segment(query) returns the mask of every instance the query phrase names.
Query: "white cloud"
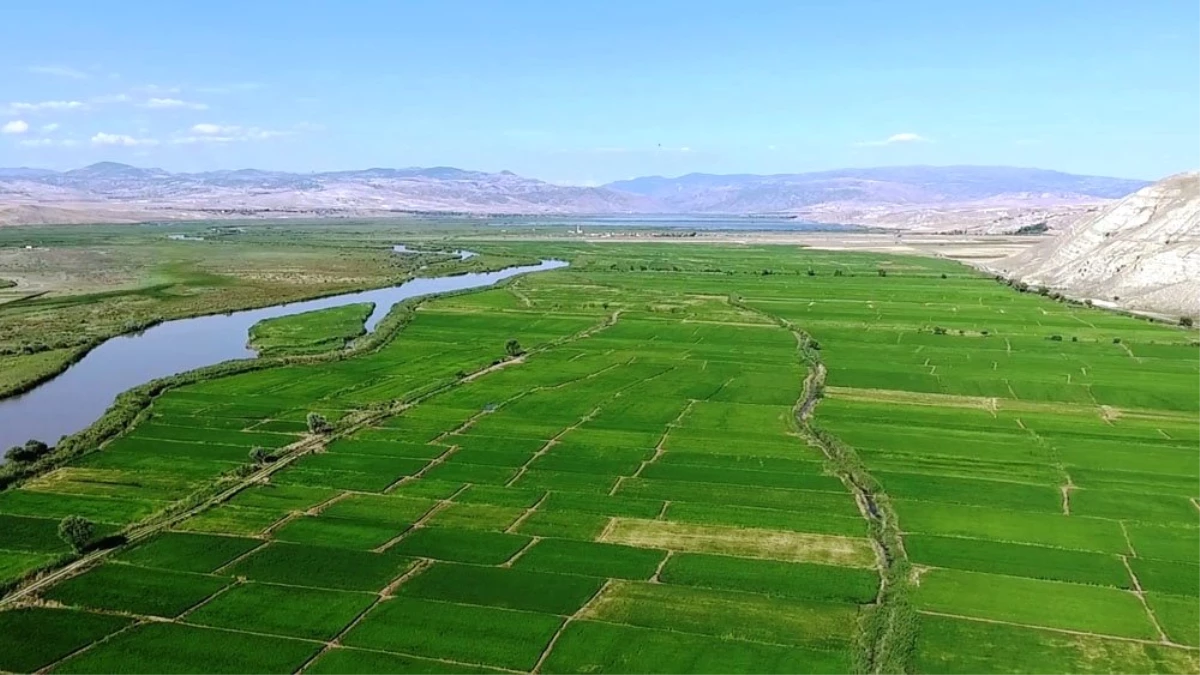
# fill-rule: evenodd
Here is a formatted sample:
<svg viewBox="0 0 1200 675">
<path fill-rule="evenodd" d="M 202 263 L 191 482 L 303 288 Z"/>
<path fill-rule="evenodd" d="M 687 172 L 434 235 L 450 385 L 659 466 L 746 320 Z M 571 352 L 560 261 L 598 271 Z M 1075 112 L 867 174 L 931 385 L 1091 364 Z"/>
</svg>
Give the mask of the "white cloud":
<svg viewBox="0 0 1200 675">
<path fill-rule="evenodd" d="M 60 66 L 34 66 L 27 69 L 30 73 L 75 79 L 87 79 L 88 75 L 81 71 L 72 68 Z"/>
<path fill-rule="evenodd" d="M 243 127 L 235 125 L 221 125 L 210 123 L 200 123 L 192 126 L 188 131 L 177 135 L 170 142 L 174 144 L 216 143 L 224 143 L 254 141 L 261 141 L 277 138 L 296 135 L 299 131 L 312 130 L 316 125 L 301 124 L 296 126 L 294 130 L 278 130 L 264 129 L 257 127 Z"/>
<path fill-rule="evenodd" d="M 7 108 L 10 114 L 17 114 L 26 112 L 30 112 L 34 113 L 46 111 L 53 111 L 76 110 L 84 108 L 85 104 L 80 101 L 51 100 L 38 102 L 15 102 L 8 104 Z"/>
<path fill-rule="evenodd" d="M 111 146 L 120 146 L 127 147 L 153 145 L 157 145 L 158 141 L 153 139 L 143 138 L 136 138 L 128 135 L 99 132 L 91 138 L 92 145 Z"/>
<path fill-rule="evenodd" d="M 186 101 L 174 98 L 150 98 L 145 102 L 139 105 L 143 107 L 155 109 L 167 109 L 176 108 L 198 110 L 204 110 L 208 109 L 208 105 L 203 103 Z"/>
<path fill-rule="evenodd" d="M 73 147 L 79 144 L 75 139 L 70 139 L 36 138 L 37 139 L 23 139 L 18 142 L 20 146 L 33 147 Z"/>
<path fill-rule="evenodd" d="M 28 123 L 22 120 L 13 120 L 0 127 L 0 133 L 7 134 L 22 134 L 28 131 L 29 127 Z"/>
<path fill-rule="evenodd" d="M 55 131 L 61 127 L 58 123 L 51 123 L 44 125 L 40 129 L 42 133 L 51 133 Z"/>
<path fill-rule="evenodd" d="M 209 123 L 200 123 L 192 126 L 190 130 L 193 134 L 206 135 L 219 135 L 227 133 L 235 133 L 239 128 L 235 126 L 225 126 Z"/>
<path fill-rule="evenodd" d="M 887 139 L 880 141 L 866 141 L 854 144 L 861 147 L 871 147 L 891 145 L 896 144 L 933 142 L 932 140 L 916 133 L 908 132 L 904 132 L 891 135 Z"/>
<path fill-rule="evenodd" d="M 118 94 L 111 94 L 92 97 L 89 101 L 90 103 L 99 104 L 124 103 L 129 102 L 132 98 L 127 94 L 122 93 Z"/>
</svg>

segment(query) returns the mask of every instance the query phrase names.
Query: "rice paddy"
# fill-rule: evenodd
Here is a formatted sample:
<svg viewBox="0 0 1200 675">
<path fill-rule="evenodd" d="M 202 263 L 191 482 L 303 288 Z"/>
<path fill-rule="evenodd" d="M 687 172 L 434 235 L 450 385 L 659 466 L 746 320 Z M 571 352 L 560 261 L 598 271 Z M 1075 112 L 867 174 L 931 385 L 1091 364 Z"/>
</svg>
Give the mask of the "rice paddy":
<svg viewBox="0 0 1200 675">
<path fill-rule="evenodd" d="M 0 575 L 9 582 L 67 552 L 54 533 L 58 518 L 76 513 L 135 540 L 54 583 L 46 583 L 0 611 L 0 671 L 95 672 L 1090 672 L 1196 672 L 1200 667 L 1200 472 L 1196 346 L 1186 332 L 1015 291 L 949 261 L 764 246 L 489 243 L 476 247 L 498 256 L 558 257 L 573 262 L 567 269 L 519 278 L 499 288 L 426 301 L 396 336 L 374 351 L 323 363 L 299 363 L 199 382 L 164 392 L 126 435 L 64 467 L 0 493 Z M 280 333 L 288 345 L 342 345 L 347 334 L 324 320 L 305 320 Z M 281 458 L 245 480 L 250 450 L 257 446 Z M 330 436 L 309 435 L 304 416 L 319 411 L 337 425 Z M 212 500 L 214 485 L 237 487 Z"/>
</svg>

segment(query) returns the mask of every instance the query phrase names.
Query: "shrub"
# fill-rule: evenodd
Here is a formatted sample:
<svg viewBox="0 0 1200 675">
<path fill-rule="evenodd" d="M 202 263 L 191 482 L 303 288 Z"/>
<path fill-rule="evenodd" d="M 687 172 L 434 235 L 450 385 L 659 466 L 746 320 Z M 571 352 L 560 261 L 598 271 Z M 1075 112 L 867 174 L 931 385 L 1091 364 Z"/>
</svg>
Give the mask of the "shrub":
<svg viewBox="0 0 1200 675">
<path fill-rule="evenodd" d="M 1121 339 L 1118 337 L 1114 337 L 1112 341 L 1113 344 L 1119 344 L 1121 343 Z"/>
<path fill-rule="evenodd" d="M 524 352 L 518 340 L 514 338 L 510 338 L 505 345 L 505 351 L 508 356 L 514 358 L 524 353 Z"/>
<path fill-rule="evenodd" d="M 1063 341 L 1063 337 L 1060 335 L 1055 334 L 1048 337 L 1049 340 L 1059 342 Z"/>
<path fill-rule="evenodd" d="M 325 434 L 332 431 L 332 426 L 324 416 L 315 412 L 309 412 L 306 418 L 308 429 L 310 433 L 319 434 Z"/>
<path fill-rule="evenodd" d="M 1189 328 L 1193 327 L 1194 323 L 1193 317 L 1185 316 L 1179 319 L 1179 325 L 1183 327 Z"/>
<path fill-rule="evenodd" d="M 933 327 L 933 333 L 936 335 L 944 335 L 948 332 L 946 328 L 939 326 Z"/>
<path fill-rule="evenodd" d="M 72 515 L 63 518 L 58 527 L 58 535 L 65 542 L 77 553 L 81 552 L 91 540 L 95 530 L 94 524 L 89 520 L 80 516 Z"/>
<path fill-rule="evenodd" d="M 22 446 L 14 446 L 5 453 L 5 457 L 10 461 L 17 462 L 32 462 L 37 460 L 46 454 L 50 451 L 50 447 L 43 442 L 37 440 L 31 439 Z"/>
</svg>

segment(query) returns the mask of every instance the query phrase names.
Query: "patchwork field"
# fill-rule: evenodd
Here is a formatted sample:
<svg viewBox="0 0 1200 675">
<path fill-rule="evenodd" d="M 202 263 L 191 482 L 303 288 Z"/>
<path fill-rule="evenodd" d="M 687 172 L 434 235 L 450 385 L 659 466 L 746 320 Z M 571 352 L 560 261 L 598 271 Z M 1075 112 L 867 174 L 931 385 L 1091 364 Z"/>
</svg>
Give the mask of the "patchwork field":
<svg viewBox="0 0 1200 675">
<path fill-rule="evenodd" d="M 0 611 L 0 671 L 95 672 L 1157 672 L 1186 673 L 1200 670 L 1200 459 L 1197 455 L 1200 361 L 1189 333 L 1015 292 L 949 261 L 765 247 L 492 243 L 477 247 L 496 256 L 559 257 L 573 262 L 569 269 L 520 278 L 500 288 L 426 302 L 396 337 L 374 352 L 321 364 L 292 365 L 201 382 L 165 392 L 132 431 L 84 459 L 0 493 L 0 578 L 11 580 L 68 552 L 56 535 L 58 518 L 83 514 L 109 534 L 125 529 L 137 539 L 59 581 L 40 585 Z M 283 346 L 340 345 L 350 322 L 325 315 L 276 331 Z M 215 483 L 232 486 L 230 496 L 155 529 L 143 523 Z M 252 447 L 283 457 L 241 483 Z M 336 423 L 333 435 L 312 437 L 304 420 L 314 410 Z"/>
</svg>

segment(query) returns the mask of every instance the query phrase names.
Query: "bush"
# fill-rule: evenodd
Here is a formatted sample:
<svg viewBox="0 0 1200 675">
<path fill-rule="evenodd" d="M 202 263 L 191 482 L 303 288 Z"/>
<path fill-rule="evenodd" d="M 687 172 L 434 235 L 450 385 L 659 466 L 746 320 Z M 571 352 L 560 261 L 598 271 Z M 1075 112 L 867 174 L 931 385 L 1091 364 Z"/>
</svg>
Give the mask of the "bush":
<svg viewBox="0 0 1200 675">
<path fill-rule="evenodd" d="M 878 276 L 882 277 L 886 277 L 887 275 L 887 270 L 883 269 L 879 269 L 878 272 Z"/>
<path fill-rule="evenodd" d="M 807 276 L 811 277 L 816 275 L 816 272 L 811 268 L 810 267 L 807 271 Z"/>
<path fill-rule="evenodd" d="M 1185 316 L 1179 319 L 1179 325 L 1183 327 L 1189 328 L 1193 327 L 1194 323 L 1193 317 Z"/>
<path fill-rule="evenodd" d="M 1113 344 L 1119 344 L 1121 343 L 1121 339 L 1118 337 L 1114 337 L 1112 341 Z"/>
<path fill-rule="evenodd" d="M 514 338 L 510 338 L 505 345 L 505 351 L 508 356 L 514 358 L 523 354 L 524 352 L 518 340 Z"/>
<path fill-rule="evenodd" d="M 306 418 L 308 428 L 310 433 L 317 434 L 325 434 L 332 431 L 332 426 L 324 416 L 315 412 L 309 412 Z"/>
<path fill-rule="evenodd" d="M 48 453 L 51 449 L 48 445 L 43 442 L 37 440 L 31 439 L 22 446 L 14 446 L 5 453 L 5 457 L 10 461 L 17 462 L 33 462 L 37 460 Z"/>
<path fill-rule="evenodd" d="M 253 463 L 260 466 L 269 463 L 272 459 L 270 452 L 262 447 L 258 447 L 256 446 L 250 450 L 249 457 Z"/>
<path fill-rule="evenodd" d="M 948 278 L 946 273 L 941 273 L 940 276 L 941 279 L 946 279 Z"/>
<path fill-rule="evenodd" d="M 946 328 L 939 326 L 933 327 L 933 333 L 936 335 L 944 335 L 948 332 Z"/>
<path fill-rule="evenodd" d="M 65 542 L 77 553 L 82 552 L 93 536 L 95 529 L 94 524 L 89 520 L 80 516 L 73 515 L 63 518 L 58 527 L 58 535 Z"/>
<path fill-rule="evenodd" d="M 1063 337 L 1060 335 L 1055 334 L 1048 337 L 1049 340 L 1059 342 L 1063 341 Z"/>
</svg>

